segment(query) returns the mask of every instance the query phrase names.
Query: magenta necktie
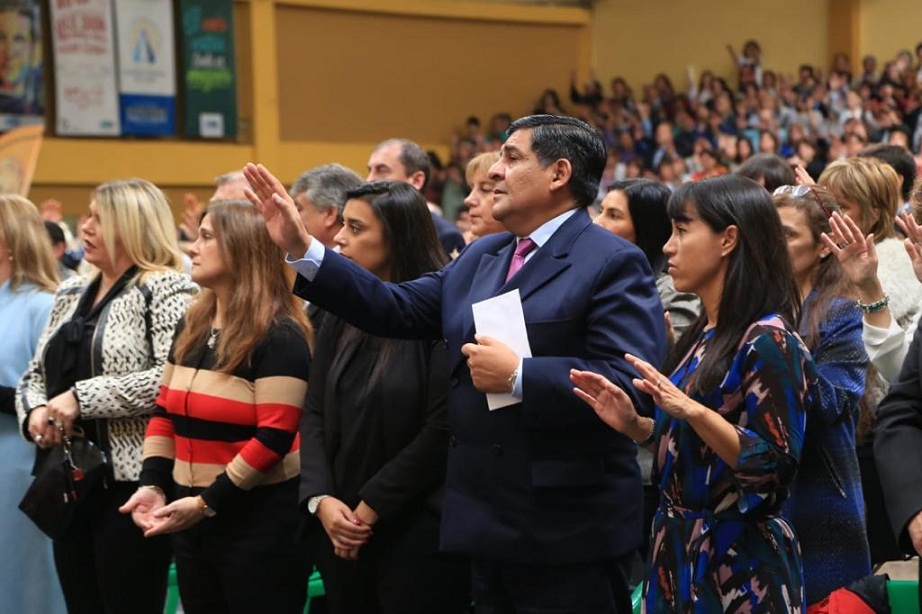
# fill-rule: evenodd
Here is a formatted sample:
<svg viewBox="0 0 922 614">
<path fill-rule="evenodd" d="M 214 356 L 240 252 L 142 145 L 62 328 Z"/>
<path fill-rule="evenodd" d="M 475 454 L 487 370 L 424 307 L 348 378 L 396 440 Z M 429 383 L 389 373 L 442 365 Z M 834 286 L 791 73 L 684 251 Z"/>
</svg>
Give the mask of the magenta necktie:
<svg viewBox="0 0 922 614">
<path fill-rule="evenodd" d="M 518 242 L 514 252 L 509 270 L 506 277 L 506 283 L 521 269 L 524 264 L 526 256 L 538 246 L 532 239 L 526 237 Z"/>
</svg>

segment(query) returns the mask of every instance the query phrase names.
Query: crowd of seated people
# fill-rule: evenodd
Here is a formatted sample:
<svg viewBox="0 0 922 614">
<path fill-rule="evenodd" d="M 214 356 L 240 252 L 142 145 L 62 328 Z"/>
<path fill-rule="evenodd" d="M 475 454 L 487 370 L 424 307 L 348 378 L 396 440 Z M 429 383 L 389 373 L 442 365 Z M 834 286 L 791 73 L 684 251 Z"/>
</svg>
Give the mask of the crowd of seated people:
<svg viewBox="0 0 922 614">
<path fill-rule="evenodd" d="M 846 53 L 837 54 L 828 70 L 806 63 L 799 66 L 796 76 L 764 64 L 759 43 L 746 40 L 739 55 L 728 45 L 738 72 L 729 80 L 708 69 L 696 75 L 689 68 L 683 92 L 664 73 L 659 73 L 636 93 L 622 76 L 611 77 L 608 93 L 594 73 L 581 85 L 573 71 L 568 101 L 553 89 L 545 89 L 528 112 L 576 116 L 600 130 L 608 149 L 608 161 L 600 192 L 601 200 L 610 181 L 637 178 L 657 179 L 672 186 L 735 171 L 756 153 L 776 154 L 792 165 L 801 165 L 816 179 L 830 162 L 856 155 L 869 144 L 884 143 L 902 147 L 914 154 L 916 165 L 922 168 L 922 124 L 919 120 L 922 103 L 922 42 L 915 47 L 915 54 L 905 50 L 882 64 L 872 54 L 861 59 L 860 70 Z M 498 150 L 511 117 L 507 112 L 496 113 L 485 126 L 474 116 L 467 118 L 462 130 L 452 136 L 451 160 L 447 160 L 427 195 L 432 202 L 447 201 L 446 217 L 452 221 L 459 213 L 465 225 L 462 201 L 467 189 L 462 176 L 468 162 L 478 153 Z"/>
</svg>

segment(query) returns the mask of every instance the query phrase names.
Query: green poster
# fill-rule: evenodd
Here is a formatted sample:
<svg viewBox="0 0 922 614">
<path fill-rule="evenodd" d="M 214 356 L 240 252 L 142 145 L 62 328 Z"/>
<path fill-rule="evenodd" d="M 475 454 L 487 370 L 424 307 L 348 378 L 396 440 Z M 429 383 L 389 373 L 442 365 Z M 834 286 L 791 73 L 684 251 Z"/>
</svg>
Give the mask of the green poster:
<svg viewBox="0 0 922 614">
<path fill-rule="evenodd" d="M 235 137 L 237 129 L 237 119 L 232 0 L 180 0 L 179 5 L 183 35 L 182 40 L 182 59 L 184 70 L 184 115 L 185 135 L 190 137 L 213 138 L 221 139 Z"/>
</svg>

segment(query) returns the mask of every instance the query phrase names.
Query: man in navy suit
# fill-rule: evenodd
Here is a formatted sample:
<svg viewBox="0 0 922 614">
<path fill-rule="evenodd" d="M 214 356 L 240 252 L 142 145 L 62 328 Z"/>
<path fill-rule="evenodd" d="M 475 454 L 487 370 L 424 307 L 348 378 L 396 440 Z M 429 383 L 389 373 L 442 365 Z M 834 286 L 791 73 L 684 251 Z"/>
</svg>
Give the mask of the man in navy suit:
<svg viewBox="0 0 922 614">
<path fill-rule="evenodd" d="M 573 393 L 568 377 L 571 368 L 599 371 L 634 396 L 635 404 L 649 411 L 651 401 L 635 392 L 630 380 L 636 375 L 624 358 L 626 351 L 660 365 L 666 348 L 663 312 L 645 256 L 636 247 L 593 224 L 585 209 L 596 196 L 605 161 L 605 147 L 598 133 L 581 121 L 567 117 L 530 116 L 513 123 L 499 160 L 489 171 L 496 185 L 493 214 L 512 232 L 478 238 L 447 268 L 404 284 L 388 284 L 322 247 L 305 232 L 280 183 L 264 168 L 248 164 L 247 175 L 255 189 L 248 196 L 262 207 L 269 231 L 299 273 L 297 293 L 375 335 L 414 338 L 447 338 L 450 357 L 451 392 L 449 398 L 450 446 L 441 536 L 443 550 L 471 556 L 474 598 L 479 613 L 628 613 L 631 609 L 624 568 L 640 541 L 642 490 L 634 443 L 605 426 Z M 520 358 L 501 342 L 475 334 L 471 304 L 518 287 L 533 358 Z M 484 393 L 510 392 L 522 402 L 490 412 Z M 507 280 L 517 247 L 528 240 L 534 244 L 523 265 Z"/>
</svg>

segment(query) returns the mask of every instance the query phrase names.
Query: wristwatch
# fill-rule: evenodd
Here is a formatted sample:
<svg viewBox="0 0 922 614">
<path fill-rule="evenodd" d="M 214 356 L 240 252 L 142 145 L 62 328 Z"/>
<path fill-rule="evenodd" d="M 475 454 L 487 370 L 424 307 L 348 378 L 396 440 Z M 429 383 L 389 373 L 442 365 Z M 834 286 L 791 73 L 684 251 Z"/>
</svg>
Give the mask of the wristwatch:
<svg viewBox="0 0 922 614">
<path fill-rule="evenodd" d="M 198 495 L 197 497 L 199 505 L 199 510 L 202 515 L 207 518 L 213 518 L 217 513 L 214 509 L 210 507 L 201 495 Z"/>
<path fill-rule="evenodd" d="M 327 497 L 329 495 L 318 495 L 309 498 L 307 506 L 309 514 L 316 516 L 321 500 Z"/>
<path fill-rule="evenodd" d="M 514 394 L 516 382 L 519 375 L 519 370 L 520 369 L 516 368 L 509 377 L 507 381 L 509 388 L 509 393 Z"/>
</svg>

